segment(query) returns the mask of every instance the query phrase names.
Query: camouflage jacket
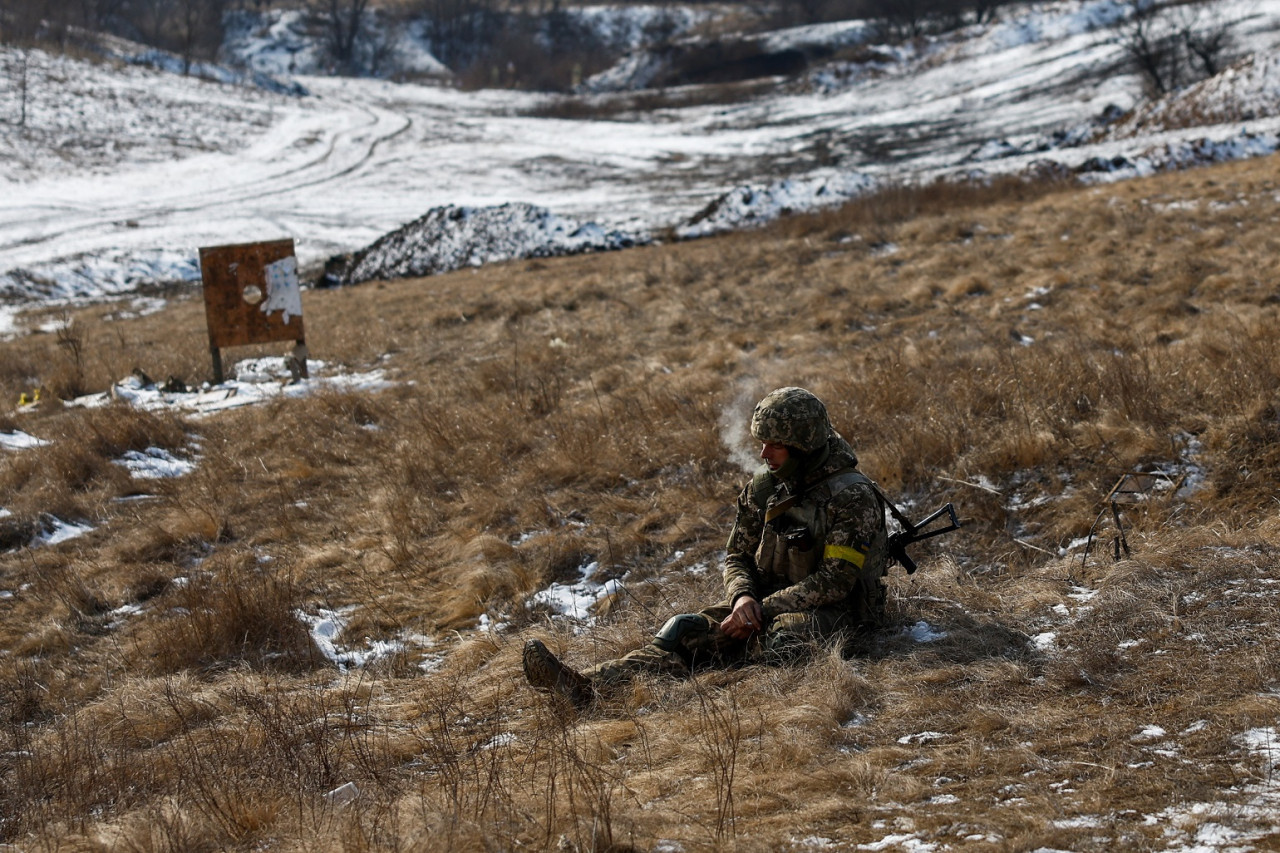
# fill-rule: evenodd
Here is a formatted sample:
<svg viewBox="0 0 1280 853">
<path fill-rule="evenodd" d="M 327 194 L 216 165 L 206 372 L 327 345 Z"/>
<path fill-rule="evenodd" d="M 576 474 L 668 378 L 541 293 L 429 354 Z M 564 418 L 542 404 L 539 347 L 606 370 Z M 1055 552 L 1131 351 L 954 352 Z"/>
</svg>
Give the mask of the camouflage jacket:
<svg viewBox="0 0 1280 853">
<path fill-rule="evenodd" d="M 737 497 L 737 515 L 727 546 L 723 575 L 727 602 L 748 594 L 761 602 L 767 620 L 784 613 L 851 604 L 861 585 L 879 585 L 887 567 L 887 533 L 883 507 L 869 479 L 856 470 L 857 457 L 843 438 L 833 431 L 826 447 L 814 456 L 793 483 L 780 480 L 763 466 Z"/>
</svg>

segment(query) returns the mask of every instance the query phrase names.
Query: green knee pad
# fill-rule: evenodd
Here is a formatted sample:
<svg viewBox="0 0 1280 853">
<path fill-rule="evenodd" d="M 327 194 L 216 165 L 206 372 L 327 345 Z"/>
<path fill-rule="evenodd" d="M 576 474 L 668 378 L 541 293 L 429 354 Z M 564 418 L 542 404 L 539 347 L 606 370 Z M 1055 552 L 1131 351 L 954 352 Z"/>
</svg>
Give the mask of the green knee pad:
<svg viewBox="0 0 1280 853">
<path fill-rule="evenodd" d="M 680 654 L 684 656 L 688 654 L 682 642 L 685 637 L 693 635 L 705 635 L 708 630 L 707 620 L 701 615 L 696 613 L 685 613 L 673 617 L 657 632 L 652 643 L 663 651 Z"/>
</svg>

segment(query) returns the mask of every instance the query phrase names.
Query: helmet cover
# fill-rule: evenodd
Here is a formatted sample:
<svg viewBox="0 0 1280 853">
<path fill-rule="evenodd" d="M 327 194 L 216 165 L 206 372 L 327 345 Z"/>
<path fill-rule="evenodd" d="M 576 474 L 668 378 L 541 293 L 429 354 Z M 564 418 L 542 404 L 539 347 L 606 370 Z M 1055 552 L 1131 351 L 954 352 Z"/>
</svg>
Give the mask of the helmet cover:
<svg viewBox="0 0 1280 853">
<path fill-rule="evenodd" d="M 814 394 L 802 388 L 792 386 L 778 389 L 768 394 L 756 406 L 751 417 L 750 432 L 757 441 L 777 443 L 806 452 L 811 452 L 825 446 L 831 429 L 828 414 L 824 405 Z"/>
</svg>

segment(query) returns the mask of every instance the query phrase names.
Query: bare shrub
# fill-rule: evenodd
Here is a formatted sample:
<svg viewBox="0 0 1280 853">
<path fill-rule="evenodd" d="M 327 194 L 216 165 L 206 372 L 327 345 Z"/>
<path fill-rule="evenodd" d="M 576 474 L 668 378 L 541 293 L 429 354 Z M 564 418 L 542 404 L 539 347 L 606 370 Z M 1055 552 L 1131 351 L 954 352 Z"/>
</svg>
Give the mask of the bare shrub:
<svg viewBox="0 0 1280 853">
<path fill-rule="evenodd" d="M 112 550 L 120 561 L 143 567 L 155 564 L 174 566 L 186 569 L 208 554 L 222 536 L 217 524 L 209 517 L 194 517 L 183 512 L 156 513 L 157 517 L 149 517 L 128 537 L 114 544 Z M 141 594 L 142 590 L 167 580 L 168 572 L 155 567 L 143 570 L 145 575 L 133 581 Z"/>
<path fill-rule="evenodd" d="M 81 329 L 72 321 L 64 316 L 58 326 L 56 333 L 57 344 L 63 356 L 59 363 L 57 372 L 52 375 L 47 384 L 50 391 L 55 395 L 64 399 L 74 398 L 87 392 L 88 388 L 86 381 L 86 356 Z"/>
<path fill-rule="evenodd" d="M 517 753 L 516 737 L 502 729 L 490 699 L 464 677 L 428 680 L 416 702 L 421 709 L 414 734 L 419 750 L 417 761 L 420 771 L 417 786 L 421 800 L 419 806 L 430 821 L 438 826 L 445 844 L 466 844 L 483 826 L 492 822 L 508 838 L 512 830 L 512 779 L 507 772 L 510 762 L 525 765 L 518 783 L 532 801 L 539 801 L 542 793 L 535 788 L 542 774 L 535 741 L 532 761 L 522 761 L 524 749 Z M 499 695 L 508 696 L 509 692 L 499 690 Z M 540 802 L 540 810 L 548 805 Z"/>
<path fill-rule="evenodd" d="M 712 773 L 712 788 L 715 799 L 714 837 L 721 842 L 736 835 L 736 812 L 734 792 L 743 733 L 742 721 L 735 694 L 731 687 L 725 694 L 723 705 L 706 692 L 698 691 L 699 709 L 704 721 L 698 728 L 700 743 Z"/>
</svg>

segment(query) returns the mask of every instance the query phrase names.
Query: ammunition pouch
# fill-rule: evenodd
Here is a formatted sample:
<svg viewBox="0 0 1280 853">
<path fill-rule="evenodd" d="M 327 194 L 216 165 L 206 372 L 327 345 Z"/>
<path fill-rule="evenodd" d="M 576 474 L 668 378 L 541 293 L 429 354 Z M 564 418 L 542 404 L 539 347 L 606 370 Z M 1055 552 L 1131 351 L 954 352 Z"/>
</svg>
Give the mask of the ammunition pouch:
<svg viewBox="0 0 1280 853">
<path fill-rule="evenodd" d="M 780 541 L 788 548 L 794 549 L 805 554 L 813 548 L 815 541 L 812 531 L 802 525 L 796 525 L 783 528 L 775 525 L 775 530 Z"/>
</svg>

